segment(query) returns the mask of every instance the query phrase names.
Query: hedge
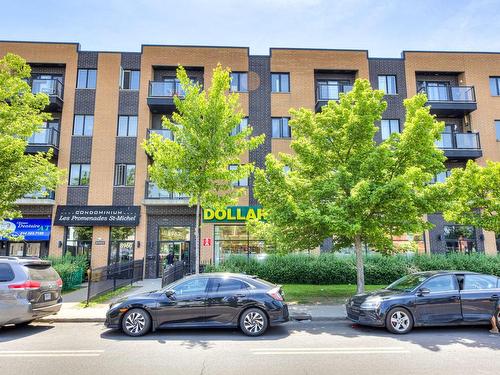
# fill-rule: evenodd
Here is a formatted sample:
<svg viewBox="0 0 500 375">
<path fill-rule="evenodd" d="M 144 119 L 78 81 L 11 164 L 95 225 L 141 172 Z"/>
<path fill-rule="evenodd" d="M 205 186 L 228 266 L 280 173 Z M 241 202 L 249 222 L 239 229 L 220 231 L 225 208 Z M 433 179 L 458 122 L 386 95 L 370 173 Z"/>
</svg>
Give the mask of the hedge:
<svg viewBox="0 0 500 375">
<path fill-rule="evenodd" d="M 78 256 L 72 256 L 70 253 L 62 257 L 52 257 L 45 258 L 52 262 L 53 268 L 57 271 L 61 278 L 63 282 L 63 291 L 77 289 L 83 281 L 83 278 L 88 267 L 88 261 L 86 255 Z"/>
<path fill-rule="evenodd" d="M 356 265 L 354 256 L 341 256 L 334 254 L 324 254 L 317 256 L 290 254 L 288 255 L 270 255 L 264 261 L 259 261 L 242 256 L 233 256 L 218 266 L 210 265 L 205 266 L 205 272 L 231 272 L 251 274 L 275 283 L 284 284 L 288 283 L 307 284 L 356 284 Z M 365 284 L 388 284 L 409 273 L 432 270 L 451 270 L 470 271 L 500 276 L 500 256 L 488 256 L 481 254 L 452 254 L 448 255 L 422 255 L 406 256 L 402 255 L 394 256 L 370 255 L 365 258 Z"/>
</svg>

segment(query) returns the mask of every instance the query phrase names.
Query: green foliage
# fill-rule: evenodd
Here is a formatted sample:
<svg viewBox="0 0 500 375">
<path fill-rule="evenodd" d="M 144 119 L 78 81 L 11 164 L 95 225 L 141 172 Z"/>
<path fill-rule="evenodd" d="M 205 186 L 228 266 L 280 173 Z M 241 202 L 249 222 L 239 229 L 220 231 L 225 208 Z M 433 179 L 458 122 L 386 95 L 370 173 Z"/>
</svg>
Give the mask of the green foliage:
<svg viewBox="0 0 500 375">
<path fill-rule="evenodd" d="M 301 284 L 356 284 L 356 262 L 354 256 L 341 256 L 333 254 L 323 254 L 319 256 L 289 254 L 284 256 L 276 255 L 271 255 L 264 261 L 249 260 L 245 257 L 233 256 L 221 265 L 205 267 L 205 272 L 235 272 L 255 275 L 272 282 L 280 284 L 292 283 Z M 432 270 L 457 270 L 478 272 L 500 276 L 500 256 L 488 256 L 480 254 L 423 255 L 407 256 L 399 255 L 387 257 L 375 254 L 365 257 L 365 274 L 367 284 L 382 284 L 387 285 L 409 273 Z"/>
<path fill-rule="evenodd" d="M 471 225 L 495 232 L 500 234 L 500 162 L 496 162 L 488 161 L 486 167 L 481 167 L 471 159 L 467 164 L 465 169 L 455 168 L 444 184 L 438 184 L 446 191 L 447 197 L 445 200 L 446 204 L 443 213 L 446 220 L 465 225 Z"/>
<path fill-rule="evenodd" d="M 51 261 L 53 267 L 59 274 L 63 282 L 63 291 L 77 289 L 83 281 L 83 278 L 89 266 L 86 255 L 72 256 L 71 254 L 67 254 L 61 257 L 50 256 L 45 259 Z"/>
<path fill-rule="evenodd" d="M 50 119 L 50 114 L 42 112 L 49 102 L 47 95 L 41 93 L 36 95 L 31 94 L 31 89 L 25 80 L 30 77 L 30 68 L 21 57 L 12 54 L 8 54 L 0 60 L 0 196 L 0 219 L 20 217 L 20 213 L 15 204 L 16 200 L 21 198 L 26 194 L 38 191 L 44 187 L 52 191 L 60 181 L 63 174 L 50 162 L 53 153 L 30 155 L 25 154 L 28 138 L 41 127 L 44 122 Z"/>
</svg>

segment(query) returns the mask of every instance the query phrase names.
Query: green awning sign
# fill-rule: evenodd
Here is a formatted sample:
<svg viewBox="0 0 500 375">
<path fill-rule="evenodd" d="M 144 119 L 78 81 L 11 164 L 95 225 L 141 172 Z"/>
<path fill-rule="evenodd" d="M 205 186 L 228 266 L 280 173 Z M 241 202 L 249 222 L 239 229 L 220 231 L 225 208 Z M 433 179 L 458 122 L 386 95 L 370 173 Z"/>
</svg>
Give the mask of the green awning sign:
<svg viewBox="0 0 500 375">
<path fill-rule="evenodd" d="M 263 211 L 261 206 L 229 206 L 225 209 L 216 209 L 216 210 L 207 208 L 203 209 L 203 222 L 208 223 L 218 223 L 225 222 L 229 223 L 238 222 L 245 222 L 252 219 L 264 220 L 264 216 Z"/>
</svg>

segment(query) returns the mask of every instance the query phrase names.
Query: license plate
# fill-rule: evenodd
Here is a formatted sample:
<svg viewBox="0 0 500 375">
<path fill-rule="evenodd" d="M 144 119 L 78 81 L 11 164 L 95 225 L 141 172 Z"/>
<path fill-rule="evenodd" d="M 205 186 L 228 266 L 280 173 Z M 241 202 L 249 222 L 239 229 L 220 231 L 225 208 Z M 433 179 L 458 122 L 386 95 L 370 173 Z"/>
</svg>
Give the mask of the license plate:
<svg viewBox="0 0 500 375">
<path fill-rule="evenodd" d="M 50 293 L 45 293 L 44 296 L 44 300 L 47 301 L 51 300 L 52 298 L 52 294 Z"/>
</svg>

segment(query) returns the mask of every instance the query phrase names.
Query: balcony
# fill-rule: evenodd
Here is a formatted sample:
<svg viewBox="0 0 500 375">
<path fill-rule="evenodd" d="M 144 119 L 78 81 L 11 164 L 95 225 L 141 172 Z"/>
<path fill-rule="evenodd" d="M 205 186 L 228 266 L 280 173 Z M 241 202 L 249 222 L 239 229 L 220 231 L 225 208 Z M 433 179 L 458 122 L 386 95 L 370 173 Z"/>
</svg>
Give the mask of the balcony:
<svg viewBox="0 0 500 375">
<path fill-rule="evenodd" d="M 174 96 L 184 97 L 184 93 L 178 81 L 169 80 L 171 81 L 150 81 L 147 102 L 151 112 L 155 114 L 166 114 L 175 111 Z"/>
<path fill-rule="evenodd" d="M 26 149 L 26 153 L 48 152 L 51 147 L 54 151 L 54 156 L 58 156 L 59 140 L 60 135 L 57 128 L 49 126 L 47 126 L 40 129 L 29 138 L 28 139 L 28 144 Z"/>
<path fill-rule="evenodd" d="M 340 84 L 334 84 L 318 83 L 317 86 L 316 99 L 316 103 L 315 108 L 316 112 L 319 112 L 323 106 L 327 104 L 331 99 L 336 101 L 340 99 L 340 93 L 347 93 L 351 91 L 353 87 L 352 85 Z"/>
<path fill-rule="evenodd" d="M 461 160 L 476 159 L 482 157 L 482 150 L 480 144 L 480 140 L 479 133 L 471 133 L 443 132 L 440 141 L 436 141 L 436 146 L 444 151 L 445 156 L 449 159 L 456 160 Z"/>
<path fill-rule="evenodd" d="M 439 85 L 435 85 L 419 82 L 419 93 L 426 93 L 428 101 L 427 104 L 431 106 L 431 113 L 436 114 L 439 118 L 440 116 L 447 117 L 462 117 L 477 109 L 477 105 L 475 95 L 475 91 L 473 86 L 461 86 Z"/>
<path fill-rule="evenodd" d="M 55 205 L 55 192 L 47 189 L 43 187 L 40 191 L 24 195 L 23 198 L 16 201 L 16 205 Z"/>
<path fill-rule="evenodd" d="M 145 197 L 144 204 L 147 205 L 184 205 L 188 204 L 189 198 L 185 195 L 177 193 L 171 192 L 158 188 L 154 182 L 150 181 L 146 181 Z"/>
<path fill-rule="evenodd" d="M 63 104 L 63 85 L 61 81 L 57 79 L 33 79 L 30 81 L 31 85 L 33 94 L 42 93 L 46 93 L 49 97 L 50 102 L 45 111 L 52 112 L 62 112 Z"/>
</svg>

